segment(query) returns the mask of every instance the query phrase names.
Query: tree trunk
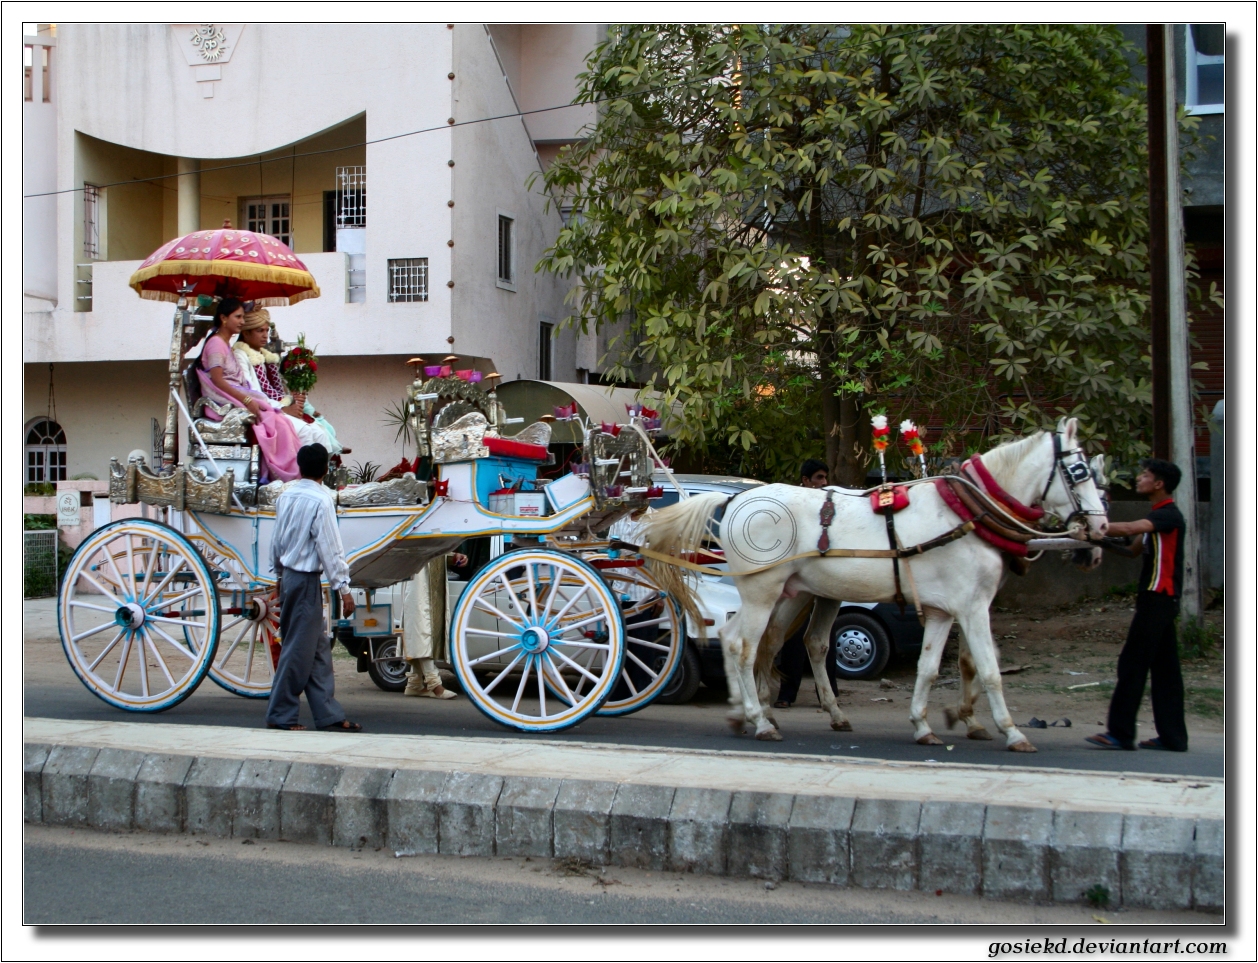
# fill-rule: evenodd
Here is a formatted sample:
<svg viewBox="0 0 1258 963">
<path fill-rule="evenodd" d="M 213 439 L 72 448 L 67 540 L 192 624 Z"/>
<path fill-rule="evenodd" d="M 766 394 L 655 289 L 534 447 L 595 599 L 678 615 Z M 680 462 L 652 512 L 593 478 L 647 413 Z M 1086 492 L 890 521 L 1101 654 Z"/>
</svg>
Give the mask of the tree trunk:
<svg viewBox="0 0 1258 963">
<path fill-rule="evenodd" d="M 863 409 L 858 399 L 851 397 L 839 397 L 835 395 L 835 386 L 823 378 L 821 403 L 825 441 L 825 456 L 831 483 L 846 487 L 863 488 L 866 474 L 865 458 L 862 453 L 869 451 L 870 443 L 867 420 L 862 417 Z"/>
</svg>

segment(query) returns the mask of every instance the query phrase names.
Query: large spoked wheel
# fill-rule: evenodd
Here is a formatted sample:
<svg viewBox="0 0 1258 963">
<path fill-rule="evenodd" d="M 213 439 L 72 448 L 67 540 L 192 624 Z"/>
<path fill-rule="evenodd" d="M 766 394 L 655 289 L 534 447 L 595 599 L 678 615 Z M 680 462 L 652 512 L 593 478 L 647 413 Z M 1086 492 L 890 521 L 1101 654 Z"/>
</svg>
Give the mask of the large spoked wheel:
<svg viewBox="0 0 1258 963">
<path fill-rule="evenodd" d="M 598 711 L 599 716 L 626 715 L 646 707 L 667 689 L 682 660 L 684 638 L 677 628 L 684 624 L 681 612 L 675 601 L 661 591 L 644 568 L 605 568 L 600 574 L 616 593 L 625 625 L 625 659 L 616 684 L 607 700 Z M 582 676 L 576 680 L 578 695 L 591 684 L 589 680 Z"/>
<path fill-rule="evenodd" d="M 624 624 L 617 597 L 595 569 L 574 556 L 550 549 L 514 551 L 491 562 L 466 586 L 452 615 L 450 634 L 451 659 L 462 689 L 481 712 L 502 725 L 528 732 L 552 732 L 572 727 L 600 708 L 618 682 L 625 655 Z"/>
<path fill-rule="evenodd" d="M 220 605 L 221 637 L 217 652 L 208 673 L 214 682 L 228 691 L 247 698 L 268 698 L 272 687 L 275 667 L 280 653 L 279 598 L 274 586 L 254 579 L 236 560 L 221 555 L 201 544 L 200 549 L 214 571 Z"/>
<path fill-rule="evenodd" d="M 85 540 L 72 557 L 59 596 L 59 630 L 65 654 L 77 676 L 92 693 L 117 708 L 138 712 L 158 712 L 176 705 L 193 693 L 209 670 L 218 643 L 220 622 L 217 596 L 212 571 L 193 544 L 183 535 L 164 524 L 144 519 L 127 519 L 101 527 Z"/>
</svg>

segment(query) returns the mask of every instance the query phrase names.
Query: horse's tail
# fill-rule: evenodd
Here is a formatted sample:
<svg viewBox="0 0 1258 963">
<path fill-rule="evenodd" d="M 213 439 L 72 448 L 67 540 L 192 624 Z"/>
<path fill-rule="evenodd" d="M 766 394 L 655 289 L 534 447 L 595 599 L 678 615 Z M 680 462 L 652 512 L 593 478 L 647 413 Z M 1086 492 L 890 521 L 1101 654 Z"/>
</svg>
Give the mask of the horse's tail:
<svg viewBox="0 0 1258 963">
<path fill-rule="evenodd" d="M 653 552 L 683 559 L 701 550 L 706 542 L 720 541 L 710 527 L 710 523 L 717 510 L 730 500 L 730 496 L 719 492 L 711 492 L 692 496 L 673 505 L 650 514 L 643 527 L 643 543 Z M 676 600 L 698 631 L 702 632 L 703 618 L 685 577 L 685 569 L 666 561 L 647 559 L 647 566 L 660 588 Z"/>
</svg>

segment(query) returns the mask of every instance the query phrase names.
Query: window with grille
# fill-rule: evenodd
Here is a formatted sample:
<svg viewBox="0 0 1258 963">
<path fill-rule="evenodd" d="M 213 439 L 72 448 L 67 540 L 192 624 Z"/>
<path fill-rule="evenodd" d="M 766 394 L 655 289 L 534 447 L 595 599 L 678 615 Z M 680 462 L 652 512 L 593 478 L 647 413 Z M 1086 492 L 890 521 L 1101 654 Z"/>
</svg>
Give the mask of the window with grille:
<svg viewBox="0 0 1258 963">
<path fill-rule="evenodd" d="M 540 322 L 539 345 L 539 380 L 547 381 L 552 379 L 552 367 L 553 331 L 554 327 L 553 323 Z"/>
<path fill-rule="evenodd" d="M 428 258 L 423 258 L 388 259 L 388 273 L 389 277 L 388 300 L 392 302 L 415 302 L 428 300 Z"/>
<path fill-rule="evenodd" d="M 58 423 L 49 419 L 41 419 L 30 426 L 26 438 L 25 450 L 26 456 L 26 483 L 66 481 L 67 451 L 65 433 Z"/>
<path fill-rule="evenodd" d="M 1186 40 L 1185 105 L 1191 113 L 1219 113 L 1223 111 L 1224 99 L 1224 76 L 1225 24 L 1191 24 L 1186 31 Z"/>
<path fill-rule="evenodd" d="M 243 215 L 242 223 L 245 230 L 268 235 L 276 238 L 291 248 L 292 244 L 291 219 L 291 198 L 287 195 L 245 198 L 242 202 Z"/>
<path fill-rule="evenodd" d="M 336 168 L 336 228 L 364 228 L 366 224 L 365 190 L 365 166 L 344 166 Z"/>
<path fill-rule="evenodd" d="M 515 281 L 514 260 L 514 219 L 508 216 L 500 214 L 498 218 L 498 280 L 501 285 L 513 285 Z"/>
<path fill-rule="evenodd" d="M 98 259 L 100 255 L 100 232 L 101 192 L 99 187 L 84 183 L 83 192 L 83 207 L 84 215 L 83 230 L 84 256 L 91 259 Z"/>
</svg>

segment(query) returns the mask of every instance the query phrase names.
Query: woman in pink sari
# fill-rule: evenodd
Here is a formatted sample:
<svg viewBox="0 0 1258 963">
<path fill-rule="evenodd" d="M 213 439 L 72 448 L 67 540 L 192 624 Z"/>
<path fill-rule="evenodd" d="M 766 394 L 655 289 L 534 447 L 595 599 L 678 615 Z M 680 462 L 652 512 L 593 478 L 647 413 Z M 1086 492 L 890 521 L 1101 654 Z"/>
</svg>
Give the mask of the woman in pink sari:
<svg viewBox="0 0 1258 963">
<path fill-rule="evenodd" d="M 283 413 L 273 408 L 266 396 L 251 389 L 230 344 L 231 339 L 239 333 L 245 314 L 242 302 L 234 298 L 224 298 L 216 308 L 216 326 L 202 347 L 198 372 L 205 396 L 219 404 L 230 404 L 247 409 L 256 419 L 253 431 L 263 461 L 262 472 L 264 481 L 290 481 L 300 477 L 295 455 L 302 444 Z M 211 408 L 205 410 L 207 418 L 215 419 Z"/>
</svg>

